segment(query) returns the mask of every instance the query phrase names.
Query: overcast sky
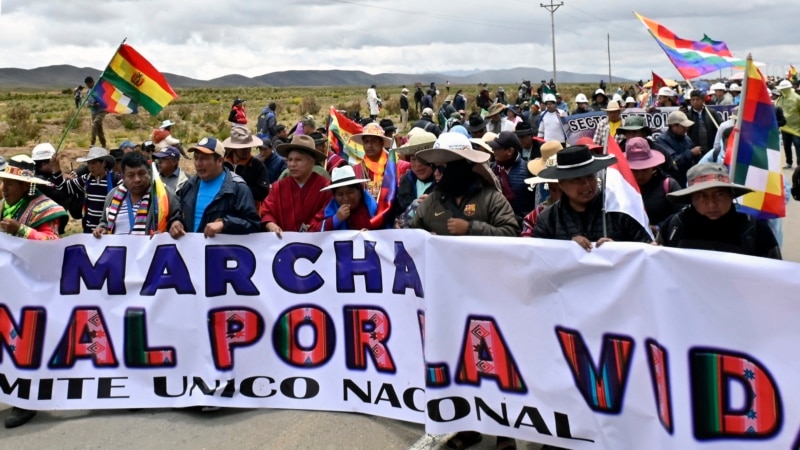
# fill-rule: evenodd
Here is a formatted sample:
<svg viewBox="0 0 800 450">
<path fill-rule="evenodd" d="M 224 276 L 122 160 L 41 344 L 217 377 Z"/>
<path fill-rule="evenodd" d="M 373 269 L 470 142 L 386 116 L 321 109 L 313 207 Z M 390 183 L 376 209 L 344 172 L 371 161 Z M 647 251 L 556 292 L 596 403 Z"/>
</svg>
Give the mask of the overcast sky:
<svg viewBox="0 0 800 450">
<path fill-rule="evenodd" d="M 522 66 L 552 70 L 550 15 L 537 1 L 522 0 L 396 1 L 374 0 L 237 1 L 223 0 L 0 0 L 0 67 L 30 68 L 60 64 L 103 68 L 123 37 L 159 70 L 206 80 L 231 73 L 252 76 L 289 69 L 355 69 L 371 73 L 392 72 L 417 73 L 480 69 L 498 69 Z M 555 14 L 557 61 L 559 71 L 608 74 L 606 35 L 610 34 L 613 75 L 634 79 L 649 79 L 651 69 L 665 77 L 679 76 L 631 9 L 672 29 L 680 37 L 698 40 L 706 33 L 714 39 L 725 41 L 735 56 L 743 58 L 751 51 L 755 60 L 768 64 L 761 70 L 773 75 L 784 73 L 791 62 L 800 68 L 800 54 L 795 31 L 800 12 L 799 0 L 718 0 L 684 1 L 645 0 L 631 1 L 568 0 Z"/>
</svg>

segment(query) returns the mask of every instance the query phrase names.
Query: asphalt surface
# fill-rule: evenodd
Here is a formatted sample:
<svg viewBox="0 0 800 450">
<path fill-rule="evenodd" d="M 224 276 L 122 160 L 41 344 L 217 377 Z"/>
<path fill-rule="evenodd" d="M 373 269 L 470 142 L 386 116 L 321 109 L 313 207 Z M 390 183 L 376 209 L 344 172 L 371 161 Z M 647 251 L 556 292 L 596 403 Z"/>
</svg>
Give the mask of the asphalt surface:
<svg viewBox="0 0 800 450">
<path fill-rule="evenodd" d="M 137 411 L 119 410 L 42 412 L 26 425 L 15 429 L 0 429 L 0 448 L 5 449 L 126 449 L 215 449 L 226 448 L 249 449 L 415 449 L 444 448 L 444 438 L 425 437 L 424 426 L 359 414 L 286 410 L 225 409 L 214 413 L 203 413 L 193 410 L 145 409 Z M 800 229 L 800 202 L 791 201 L 783 225 L 784 234 L 783 255 L 785 260 L 800 262 L 800 239 L 796 230 Z M 472 448 L 479 450 L 494 449 L 494 437 L 486 436 L 480 444 Z M 519 442 L 519 449 L 538 449 L 539 445 Z M 3 404 L 0 408 L 0 418 L 6 417 L 11 409 Z"/>
</svg>

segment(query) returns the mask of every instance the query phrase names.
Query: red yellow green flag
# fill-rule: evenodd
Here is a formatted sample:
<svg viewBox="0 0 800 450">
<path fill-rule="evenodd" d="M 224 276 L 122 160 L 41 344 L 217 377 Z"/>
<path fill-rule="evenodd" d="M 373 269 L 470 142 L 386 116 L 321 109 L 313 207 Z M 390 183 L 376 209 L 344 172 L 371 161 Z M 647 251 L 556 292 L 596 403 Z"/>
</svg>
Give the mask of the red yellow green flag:
<svg viewBox="0 0 800 450">
<path fill-rule="evenodd" d="M 156 69 L 149 62 L 130 46 L 126 44 L 122 44 L 101 76 L 101 80 L 105 80 L 151 114 L 156 115 L 177 96 L 162 74 Z"/>
</svg>

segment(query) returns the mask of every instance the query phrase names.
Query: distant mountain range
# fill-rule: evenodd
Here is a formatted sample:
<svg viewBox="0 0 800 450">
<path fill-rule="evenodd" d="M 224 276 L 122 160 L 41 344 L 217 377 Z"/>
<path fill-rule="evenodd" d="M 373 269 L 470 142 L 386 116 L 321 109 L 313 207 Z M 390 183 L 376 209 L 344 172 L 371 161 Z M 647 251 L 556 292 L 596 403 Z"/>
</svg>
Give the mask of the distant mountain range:
<svg viewBox="0 0 800 450">
<path fill-rule="evenodd" d="M 445 74 L 434 73 L 428 74 L 402 74 L 392 73 L 370 74 L 362 71 L 346 70 L 294 70 L 274 72 L 252 77 L 235 74 L 208 80 L 200 80 L 169 73 L 163 74 L 173 88 L 226 88 L 272 86 L 276 87 L 297 86 L 367 86 L 372 84 L 381 85 L 414 85 L 417 81 L 427 85 L 433 81 L 442 87 L 448 80 L 452 84 L 471 84 L 486 83 L 494 85 L 502 84 L 515 85 L 523 80 L 531 80 L 535 85 L 541 80 L 549 80 L 552 75 L 550 71 L 534 68 L 517 67 L 509 69 L 474 71 L 456 71 Z M 32 69 L 0 68 L 0 88 L 65 88 L 81 84 L 87 75 L 98 77 L 101 71 L 93 68 L 80 68 L 69 65 L 57 65 Z M 596 82 L 607 77 L 599 74 L 581 74 L 570 72 L 558 72 L 558 82 L 571 83 Z M 614 81 L 629 81 L 616 77 Z"/>
</svg>

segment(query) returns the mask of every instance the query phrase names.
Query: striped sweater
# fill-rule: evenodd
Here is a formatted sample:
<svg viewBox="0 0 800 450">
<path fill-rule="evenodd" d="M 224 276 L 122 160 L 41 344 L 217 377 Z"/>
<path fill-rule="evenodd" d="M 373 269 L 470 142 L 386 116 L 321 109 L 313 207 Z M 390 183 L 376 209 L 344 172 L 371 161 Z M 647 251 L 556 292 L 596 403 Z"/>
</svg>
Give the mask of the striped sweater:
<svg viewBox="0 0 800 450">
<path fill-rule="evenodd" d="M 79 194 L 84 196 L 84 209 L 82 223 L 84 233 L 91 233 L 93 229 L 97 226 L 101 218 L 106 197 L 110 191 L 122 181 L 120 175 L 112 171 L 107 171 L 105 177 L 93 177 L 88 173 L 79 176 L 73 179 L 64 179 L 61 173 L 55 174 L 55 181 L 57 188 L 70 194 Z"/>
</svg>

